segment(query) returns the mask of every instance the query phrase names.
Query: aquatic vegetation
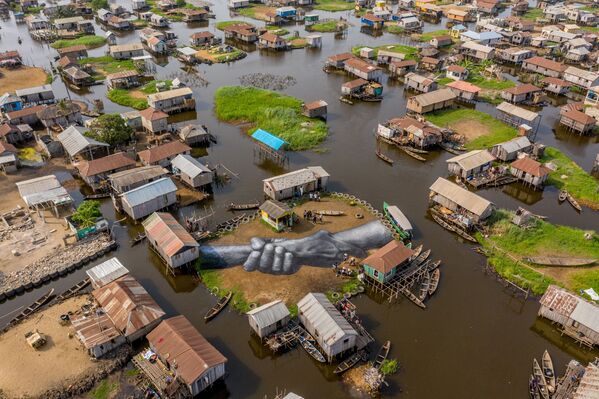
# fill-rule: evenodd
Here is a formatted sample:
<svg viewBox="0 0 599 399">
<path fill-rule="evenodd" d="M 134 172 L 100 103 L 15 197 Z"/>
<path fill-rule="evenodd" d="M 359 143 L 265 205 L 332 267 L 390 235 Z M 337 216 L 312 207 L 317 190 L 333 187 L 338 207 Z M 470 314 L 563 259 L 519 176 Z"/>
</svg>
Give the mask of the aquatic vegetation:
<svg viewBox="0 0 599 399">
<path fill-rule="evenodd" d="M 337 21 L 332 21 L 322 22 L 307 26 L 306 29 L 307 31 L 320 32 L 326 33 L 329 32 L 335 32 L 337 29 Z"/>
<path fill-rule="evenodd" d="M 381 50 L 397 53 L 404 54 L 406 60 L 417 59 L 418 57 L 418 48 L 406 45 L 396 44 L 390 44 L 388 45 L 384 45 L 373 47 L 375 57 L 379 56 L 378 55 L 378 51 Z M 368 46 L 359 45 L 352 48 L 352 52 L 355 56 L 359 56 L 361 49 Z"/>
<path fill-rule="evenodd" d="M 343 0 L 316 0 L 313 5 L 313 8 L 317 10 L 328 11 L 332 12 L 339 11 L 353 10 L 355 6 L 354 2 L 350 2 Z"/>
<path fill-rule="evenodd" d="M 123 89 L 112 89 L 107 92 L 106 96 L 109 100 L 117 104 L 133 108 L 139 110 L 147 109 L 148 105 L 146 98 L 136 98 L 132 96 L 130 91 Z"/>
<path fill-rule="evenodd" d="M 440 29 L 442 30 L 438 30 L 429 32 L 425 32 L 421 34 L 414 34 L 413 37 L 415 37 L 417 41 L 422 42 L 427 42 L 429 41 L 436 36 L 449 35 L 450 31 L 446 29 Z"/>
<path fill-rule="evenodd" d="M 554 147 L 547 147 L 542 161 L 546 163 L 550 162 L 556 165 L 557 169 L 549 174 L 548 183 L 560 189 L 565 189 L 582 204 L 595 209 L 599 209 L 599 182 L 563 153 Z"/>
<path fill-rule="evenodd" d="M 59 40 L 51 44 L 51 48 L 59 49 L 77 45 L 84 45 L 88 48 L 93 48 L 103 46 L 106 42 L 106 38 L 101 36 L 91 35 L 83 36 L 76 39 L 66 40 Z"/>
<path fill-rule="evenodd" d="M 222 30 L 227 27 L 232 25 L 239 24 L 247 24 L 247 22 L 236 20 L 231 20 L 227 21 L 223 21 L 217 22 L 215 26 L 217 30 Z"/>
<path fill-rule="evenodd" d="M 95 69 L 104 74 L 108 74 L 120 72 L 127 70 L 136 70 L 133 60 L 116 60 L 107 54 L 106 56 L 96 57 L 90 57 L 81 59 L 77 62 L 81 65 L 85 65 L 90 64 Z"/>
<path fill-rule="evenodd" d="M 396 373 L 399 369 L 399 362 L 395 359 L 385 359 L 382 363 L 380 369 L 380 370 L 383 375 L 388 375 Z"/>
<path fill-rule="evenodd" d="M 328 128 L 325 122 L 321 120 L 311 119 L 301 115 L 302 100 L 267 90 L 251 87 L 225 86 L 218 89 L 215 94 L 215 108 L 216 114 L 220 120 L 234 122 L 250 122 L 253 126 L 247 133 L 252 133 L 258 127 L 280 137 L 289 142 L 291 150 L 305 150 L 315 147 L 325 139 L 328 133 Z"/>
</svg>

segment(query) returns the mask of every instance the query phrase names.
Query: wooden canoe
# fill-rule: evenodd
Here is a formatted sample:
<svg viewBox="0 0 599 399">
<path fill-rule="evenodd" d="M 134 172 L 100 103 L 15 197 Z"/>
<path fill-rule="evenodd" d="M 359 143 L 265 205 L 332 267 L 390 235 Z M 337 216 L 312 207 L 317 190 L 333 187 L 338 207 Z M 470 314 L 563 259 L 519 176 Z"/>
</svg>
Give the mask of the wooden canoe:
<svg viewBox="0 0 599 399">
<path fill-rule="evenodd" d="M 540 399 L 540 395 L 538 390 L 538 386 L 534 376 L 530 374 L 529 381 L 529 395 L 531 399 Z"/>
<path fill-rule="evenodd" d="M 227 210 L 231 211 L 238 210 L 246 210 L 255 209 L 259 208 L 260 204 L 261 203 L 256 202 L 255 203 L 251 203 L 241 204 L 231 203 L 227 206 Z"/>
<path fill-rule="evenodd" d="M 412 259 L 416 259 L 421 253 L 423 249 L 423 244 L 421 244 L 417 246 L 413 251 Z"/>
<path fill-rule="evenodd" d="M 430 285 L 430 274 L 427 272 L 424 273 L 424 278 L 421 285 L 419 295 L 419 300 L 424 301 L 427 297 Z"/>
<path fill-rule="evenodd" d="M 436 292 L 440 278 L 440 270 L 439 268 L 435 268 L 431 274 L 430 284 L 429 285 L 428 290 L 428 294 L 431 296 Z"/>
<path fill-rule="evenodd" d="M 15 317 L 9 321 L 8 325 L 13 325 L 23 320 L 35 312 L 50 300 L 54 292 L 54 287 L 25 309 Z"/>
<path fill-rule="evenodd" d="M 536 358 L 533 361 L 532 372 L 533 370 L 533 375 L 537 384 L 538 390 L 543 399 L 549 399 L 549 393 L 547 387 L 547 383 L 542 370 Z"/>
<path fill-rule="evenodd" d="M 335 368 L 334 373 L 337 374 L 341 374 L 348 370 L 354 366 L 359 362 L 360 362 L 363 356 L 363 353 L 364 352 L 360 351 L 355 353 L 348 358 L 343 361 Z"/>
<path fill-rule="evenodd" d="M 391 165 L 395 164 L 394 163 L 394 162 L 391 158 L 379 151 L 376 152 L 377 157 Z"/>
<path fill-rule="evenodd" d="M 567 191 L 563 190 L 561 190 L 558 196 L 558 200 L 559 202 L 563 202 L 567 199 L 568 195 Z"/>
<path fill-rule="evenodd" d="M 232 297 L 233 294 L 231 290 L 226 295 L 219 299 L 216 305 L 211 308 L 206 314 L 204 318 L 206 322 L 210 320 L 220 313 L 228 303 Z"/>
<path fill-rule="evenodd" d="M 399 148 L 405 151 L 409 151 L 418 154 L 427 154 L 430 153 L 426 150 L 416 148 L 408 146 L 399 146 Z"/>
<path fill-rule="evenodd" d="M 400 289 L 400 290 L 404 296 L 405 296 L 418 306 L 423 309 L 425 309 L 426 305 L 417 297 L 409 290 L 405 288 Z"/>
<path fill-rule="evenodd" d="M 437 260 L 433 262 L 429 262 L 427 268 L 428 272 L 430 273 L 437 269 L 441 263 L 441 260 Z"/>
<path fill-rule="evenodd" d="M 143 241 L 145 238 L 146 240 L 146 235 L 142 233 L 140 233 L 130 241 L 130 245 L 131 247 L 136 245 Z"/>
<path fill-rule="evenodd" d="M 549 353 L 546 349 L 543 354 L 541 364 L 543 373 L 545 377 L 547 385 L 547 388 L 550 393 L 554 393 L 556 386 L 556 381 L 553 362 Z"/>
<path fill-rule="evenodd" d="M 446 144 L 442 143 L 440 143 L 439 146 L 444 150 L 452 154 L 456 155 L 460 155 L 463 153 Z"/>
<path fill-rule="evenodd" d="M 436 222 L 444 228 L 459 235 L 461 237 L 469 241 L 474 242 L 476 243 L 477 241 L 474 237 L 469 234 L 456 226 L 451 225 L 444 220 L 440 217 L 433 213 L 433 214 L 430 215 L 432 216 L 434 221 Z"/>
<path fill-rule="evenodd" d="M 373 367 L 377 368 L 375 369 L 380 369 L 382 363 L 386 360 L 390 350 L 391 344 L 392 343 L 388 340 L 387 340 L 380 349 L 373 363 Z"/>
<path fill-rule="evenodd" d="M 321 352 L 312 344 L 311 340 L 307 338 L 300 334 L 299 339 L 302 346 L 308 354 L 309 354 L 316 360 L 324 364 L 325 360 L 325 359 Z"/>
<path fill-rule="evenodd" d="M 425 162 L 426 160 L 427 159 L 419 155 L 412 151 L 405 148 L 402 148 L 403 151 L 408 155 L 422 162 Z"/>
<path fill-rule="evenodd" d="M 312 212 L 320 215 L 327 216 L 342 216 L 345 214 L 344 211 L 332 210 L 313 210 Z"/>
<path fill-rule="evenodd" d="M 414 265 L 416 266 L 421 264 L 430 256 L 431 250 L 429 249 L 421 253 L 412 261 L 410 266 Z"/>
<path fill-rule="evenodd" d="M 527 262 L 536 264 L 540 265 L 551 266 L 585 266 L 594 264 L 598 259 L 584 258 L 555 257 L 540 256 L 538 257 L 528 257 L 524 258 Z"/>
<path fill-rule="evenodd" d="M 86 287 L 91 283 L 91 279 L 88 277 L 70 288 L 59 295 L 54 299 L 56 302 L 69 298 L 78 293 Z"/>
<path fill-rule="evenodd" d="M 572 195 L 568 193 L 567 195 L 567 199 L 571 206 L 575 208 L 577 211 L 581 212 L 582 210 L 582 208 Z"/>
</svg>

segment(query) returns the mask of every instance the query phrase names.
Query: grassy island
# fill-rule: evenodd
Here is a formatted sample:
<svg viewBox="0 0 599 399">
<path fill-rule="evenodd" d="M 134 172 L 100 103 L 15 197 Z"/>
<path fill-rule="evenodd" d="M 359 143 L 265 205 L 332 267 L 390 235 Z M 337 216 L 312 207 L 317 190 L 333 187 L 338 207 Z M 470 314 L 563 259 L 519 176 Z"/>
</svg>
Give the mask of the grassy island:
<svg viewBox="0 0 599 399">
<path fill-rule="evenodd" d="M 301 113 L 302 100 L 271 91 L 251 87 L 225 86 L 218 89 L 215 94 L 215 109 L 217 117 L 223 121 L 238 123 L 250 123 L 251 127 L 247 130 L 250 134 L 258 127 L 278 136 L 289 142 L 291 150 L 304 150 L 313 148 L 320 144 L 326 137 L 328 133 L 328 127 L 323 120 L 306 118 Z"/>
<path fill-rule="evenodd" d="M 130 107 L 139 110 L 147 109 L 148 105 L 146 98 L 148 94 L 152 94 L 157 92 L 156 85 L 161 82 L 165 83 L 167 90 L 172 85 L 172 81 L 168 80 L 164 81 L 152 80 L 139 88 L 131 90 L 121 89 L 112 89 L 107 92 L 107 98 L 117 104 Z"/>
<path fill-rule="evenodd" d="M 73 46 L 80 45 L 84 45 L 88 49 L 100 47 L 104 45 L 107 41 L 105 37 L 92 35 L 84 36 L 75 39 L 67 40 L 58 40 L 51 44 L 51 47 L 55 49 L 60 49 Z"/>
<path fill-rule="evenodd" d="M 504 278 L 526 288 L 530 287 L 532 292 L 539 295 L 544 292 L 549 284 L 557 284 L 572 290 L 577 291 L 582 288 L 592 288 L 599 291 L 599 266 L 587 267 L 559 267 L 534 265 L 526 262 L 525 258 L 532 256 L 544 256 L 590 258 L 599 259 L 599 239 L 595 233 L 590 239 L 585 239 L 585 231 L 567 226 L 553 224 L 540 220 L 533 220 L 530 225 L 525 228 L 519 227 L 511 223 L 512 213 L 504 210 L 500 210 L 495 213 L 490 222 L 488 237 L 478 234 L 477 238 L 486 251 L 490 265 Z"/>
<path fill-rule="evenodd" d="M 414 47 L 406 45 L 396 44 L 392 44 L 390 45 L 383 45 L 375 47 L 372 47 L 374 51 L 374 57 L 378 56 L 378 51 L 381 50 L 392 52 L 400 54 L 404 54 L 406 60 L 414 60 L 418 58 L 418 49 Z M 364 46 L 360 45 L 352 48 L 352 54 L 359 56 L 361 49 L 369 46 Z"/>
</svg>

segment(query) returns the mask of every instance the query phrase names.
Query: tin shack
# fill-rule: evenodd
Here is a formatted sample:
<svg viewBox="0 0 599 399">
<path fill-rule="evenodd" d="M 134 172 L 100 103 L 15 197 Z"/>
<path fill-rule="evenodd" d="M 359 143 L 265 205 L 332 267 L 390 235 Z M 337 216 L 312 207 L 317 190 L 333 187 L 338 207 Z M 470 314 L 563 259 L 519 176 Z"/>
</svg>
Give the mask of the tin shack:
<svg viewBox="0 0 599 399">
<path fill-rule="evenodd" d="M 247 312 L 249 324 L 253 331 L 262 339 L 266 338 L 267 336 L 284 327 L 290 322 L 290 313 L 285 303 L 281 300 L 275 300 Z"/>
<path fill-rule="evenodd" d="M 176 203 L 177 199 L 176 193 L 177 189 L 172 180 L 168 176 L 128 191 L 121 195 L 121 202 L 123 211 L 127 213 L 131 218 L 136 220 L 142 218 Z"/>
</svg>

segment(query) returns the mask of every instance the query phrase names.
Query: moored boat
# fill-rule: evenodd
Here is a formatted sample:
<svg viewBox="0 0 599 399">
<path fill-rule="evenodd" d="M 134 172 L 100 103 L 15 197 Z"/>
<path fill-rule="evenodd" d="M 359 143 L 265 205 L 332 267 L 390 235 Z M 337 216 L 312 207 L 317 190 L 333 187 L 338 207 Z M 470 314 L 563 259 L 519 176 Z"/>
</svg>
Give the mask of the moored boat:
<svg viewBox="0 0 599 399">
<path fill-rule="evenodd" d="M 461 229 L 456 226 L 450 224 L 434 213 L 430 214 L 435 222 L 436 222 L 444 228 L 459 235 L 461 237 L 469 241 L 474 242 L 476 243 L 477 241 L 475 238 L 462 229 Z"/>
<path fill-rule="evenodd" d="M 556 381 L 553 362 L 549 353 L 546 349 L 543 354 L 541 364 L 543 373 L 545 377 L 547 384 L 547 388 L 550 393 L 554 393 L 556 386 Z"/>
<path fill-rule="evenodd" d="M 558 200 L 559 202 L 563 202 L 567 199 L 568 195 L 568 194 L 565 190 L 561 190 L 558 196 Z"/>
<path fill-rule="evenodd" d="M 597 262 L 597 259 L 587 258 L 580 258 L 558 257 L 539 256 L 535 257 L 526 257 L 523 259 L 530 263 L 547 266 L 584 266 L 591 265 Z"/>
<path fill-rule="evenodd" d="M 413 251 L 412 258 L 412 260 L 415 260 L 422 252 L 423 248 L 423 244 L 419 244 Z"/>
<path fill-rule="evenodd" d="M 538 389 L 538 385 L 534 376 L 530 374 L 529 381 L 529 395 L 531 399 L 540 399 L 540 395 Z"/>
<path fill-rule="evenodd" d="M 313 210 L 312 212 L 320 215 L 327 216 L 342 216 L 345 214 L 344 211 L 332 210 Z"/>
<path fill-rule="evenodd" d="M 390 205 L 386 202 L 383 202 L 383 207 L 384 213 L 387 218 L 393 226 L 403 239 L 406 239 L 412 236 L 413 227 L 408 219 L 398 207 L 394 205 Z"/>
<path fill-rule="evenodd" d="M 429 283 L 428 292 L 429 296 L 431 296 L 436 292 L 440 278 L 440 270 L 439 268 L 435 268 L 431 274 L 430 285 Z"/>
<path fill-rule="evenodd" d="M 228 303 L 233 295 L 232 291 L 229 291 L 226 295 L 219 299 L 216 305 L 211 308 L 206 314 L 204 318 L 206 322 L 210 320 L 220 313 Z"/>
<path fill-rule="evenodd" d="M 420 287 L 419 298 L 423 302 L 427 297 L 430 285 L 430 275 L 427 271 L 424 273 L 424 277 L 422 283 Z"/>
<path fill-rule="evenodd" d="M 418 306 L 423 309 L 425 309 L 426 305 L 417 297 L 409 290 L 405 288 L 400 289 L 400 290 L 404 296 L 405 296 Z"/>
<path fill-rule="evenodd" d="M 146 234 L 142 233 L 138 233 L 136 237 L 133 238 L 130 242 L 130 246 L 134 246 L 138 244 L 146 238 Z"/>
<path fill-rule="evenodd" d="M 88 277 L 70 288 L 55 298 L 54 299 L 55 303 L 60 301 L 71 297 L 78 293 L 86 287 L 91 283 L 91 279 Z"/>
<path fill-rule="evenodd" d="M 255 209 L 259 208 L 260 204 L 259 202 L 254 202 L 256 203 L 251 203 L 241 204 L 231 203 L 227 206 L 227 210 L 231 211 L 238 210 L 246 210 Z"/>
<path fill-rule="evenodd" d="M 335 368 L 334 373 L 337 374 L 341 374 L 348 370 L 354 366 L 362 359 L 364 355 L 362 351 L 360 351 L 355 353 L 348 358 L 343 361 Z"/>
<path fill-rule="evenodd" d="M 391 158 L 379 151 L 376 152 L 377 157 L 378 157 L 393 166 L 394 162 Z"/>
<path fill-rule="evenodd" d="M 299 335 L 299 340 L 302 346 L 306 351 L 309 354 L 316 360 L 324 364 L 325 360 L 325 359 L 321 352 L 315 347 L 311 341 L 313 341 L 313 337 L 307 338 L 303 335 Z"/>
<path fill-rule="evenodd" d="M 40 298 L 30 305 L 15 317 L 9 321 L 8 326 L 13 325 L 21 321 L 29 316 L 35 312 L 50 300 L 54 292 L 54 287 L 47 292 L 47 293 L 40 297 Z"/>
<path fill-rule="evenodd" d="M 567 199 L 571 206 L 575 208 L 578 212 L 582 211 L 582 207 L 579 204 L 574 198 L 571 194 L 567 193 Z"/>
<path fill-rule="evenodd" d="M 373 361 L 373 366 L 377 369 L 379 369 L 384 361 L 385 361 L 387 357 L 390 350 L 391 344 L 391 343 L 388 339 L 379 350 L 376 357 L 374 363 Z"/>
<path fill-rule="evenodd" d="M 425 261 L 427 260 L 431 253 L 431 250 L 429 249 L 421 253 L 411 262 L 410 266 L 416 266 L 421 264 Z"/>
<path fill-rule="evenodd" d="M 413 158 L 418 160 L 422 162 L 425 162 L 426 160 L 427 159 L 419 155 L 412 151 L 405 148 L 402 148 L 402 149 L 405 153 Z"/>
<path fill-rule="evenodd" d="M 536 358 L 533 361 L 532 372 L 533 370 L 533 375 L 537 384 L 538 390 L 543 399 L 549 399 L 549 393 L 547 387 L 547 383 L 545 377 L 541 368 Z"/>
</svg>

